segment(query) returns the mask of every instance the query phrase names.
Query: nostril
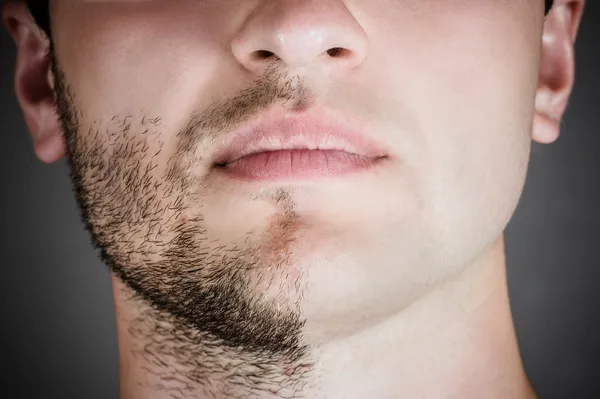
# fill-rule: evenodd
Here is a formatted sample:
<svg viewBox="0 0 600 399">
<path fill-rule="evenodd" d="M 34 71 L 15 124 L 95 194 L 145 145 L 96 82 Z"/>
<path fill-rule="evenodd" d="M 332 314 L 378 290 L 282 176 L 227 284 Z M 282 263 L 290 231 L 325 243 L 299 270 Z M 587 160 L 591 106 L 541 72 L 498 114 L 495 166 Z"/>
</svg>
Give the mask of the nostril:
<svg viewBox="0 0 600 399">
<path fill-rule="evenodd" d="M 260 60 L 267 59 L 274 57 L 277 58 L 274 53 L 266 50 L 258 50 L 254 52 L 254 56 L 255 58 Z"/>
<path fill-rule="evenodd" d="M 348 51 L 344 49 L 339 47 L 335 47 L 328 50 L 327 51 L 328 55 L 329 55 L 332 57 L 339 57 L 344 55 L 344 54 Z"/>
</svg>

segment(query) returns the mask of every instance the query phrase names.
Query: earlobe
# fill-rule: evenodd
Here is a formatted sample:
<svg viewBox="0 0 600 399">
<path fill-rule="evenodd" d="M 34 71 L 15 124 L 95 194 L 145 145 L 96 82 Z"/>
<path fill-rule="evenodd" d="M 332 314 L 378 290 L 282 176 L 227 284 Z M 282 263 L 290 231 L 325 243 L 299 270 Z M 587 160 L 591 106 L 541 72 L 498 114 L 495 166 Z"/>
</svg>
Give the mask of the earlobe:
<svg viewBox="0 0 600 399">
<path fill-rule="evenodd" d="M 583 8 L 583 0 L 556 0 L 553 8 L 546 18 L 544 27 L 538 89 L 536 93 L 535 108 L 535 116 L 532 137 L 534 141 L 545 144 L 552 143 L 558 139 L 560 132 L 561 121 L 566 110 L 573 86 L 575 71 L 574 43 Z"/>
<path fill-rule="evenodd" d="M 65 153 L 65 146 L 60 124 L 56 111 L 56 105 L 54 91 L 51 82 L 49 46 L 49 40 L 37 26 L 32 18 L 26 5 L 22 3 L 10 2 L 3 8 L 2 17 L 3 22 L 16 43 L 17 49 L 17 56 L 14 77 L 14 86 L 17 99 L 22 109 L 25 121 L 31 135 L 37 157 L 43 162 L 52 163 L 61 159 Z"/>
<path fill-rule="evenodd" d="M 55 106 L 44 106 L 39 108 L 39 112 L 36 116 L 37 121 L 32 122 L 40 127 L 33 132 L 33 141 L 35 154 L 42 162 L 49 163 L 54 163 L 61 159 L 65 154 L 65 145 L 64 138 L 60 124 L 55 110 Z"/>
</svg>

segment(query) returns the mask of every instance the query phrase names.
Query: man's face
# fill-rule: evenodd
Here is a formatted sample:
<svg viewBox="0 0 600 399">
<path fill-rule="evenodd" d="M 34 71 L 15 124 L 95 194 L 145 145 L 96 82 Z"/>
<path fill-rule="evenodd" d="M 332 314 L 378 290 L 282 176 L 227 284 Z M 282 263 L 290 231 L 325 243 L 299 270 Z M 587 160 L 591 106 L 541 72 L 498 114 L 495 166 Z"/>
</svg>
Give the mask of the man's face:
<svg viewBox="0 0 600 399">
<path fill-rule="evenodd" d="M 473 264 L 499 239 L 516 206 L 526 177 L 539 68 L 543 2 L 526 0 L 280 1 L 180 1 L 54 2 L 52 10 L 55 59 L 54 77 L 78 199 L 105 259 L 131 288 L 180 320 L 233 344 L 279 351 L 291 348 L 302 326 L 311 338 L 337 331 L 368 325 L 399 310 L 432 286 Z M 346 175 L 304 180 L 247 181 L 230 177 L 214 162 L 236 131 L 257 118 L 306 117 L 341 120 L 359 127 L 386 152 L 377 167 Z"/>
</svg>

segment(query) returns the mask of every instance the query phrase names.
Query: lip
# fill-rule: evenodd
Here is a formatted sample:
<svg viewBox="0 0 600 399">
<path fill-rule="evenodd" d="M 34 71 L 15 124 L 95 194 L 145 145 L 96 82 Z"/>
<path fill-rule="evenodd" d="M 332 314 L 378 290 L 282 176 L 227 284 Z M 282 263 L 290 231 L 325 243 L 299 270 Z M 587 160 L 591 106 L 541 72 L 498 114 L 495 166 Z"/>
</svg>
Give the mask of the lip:
<svg viewBox="0 0 600 399">
<path fill-rule="evenodd" d="M 387 153 L 381 145 L 369 137 L 360 121 L 353 120 L 351 124 L 341 120 L 321 115 L 278 115 L 261 118 L 233 133 L 230 141 L 216 156 L 213 166 L 238 177 L 256 180 L 288 178 L 314 177 L 334 174 L 338 175 L 366 168 L 380 160 L 387 157 Z"/>
</svg>

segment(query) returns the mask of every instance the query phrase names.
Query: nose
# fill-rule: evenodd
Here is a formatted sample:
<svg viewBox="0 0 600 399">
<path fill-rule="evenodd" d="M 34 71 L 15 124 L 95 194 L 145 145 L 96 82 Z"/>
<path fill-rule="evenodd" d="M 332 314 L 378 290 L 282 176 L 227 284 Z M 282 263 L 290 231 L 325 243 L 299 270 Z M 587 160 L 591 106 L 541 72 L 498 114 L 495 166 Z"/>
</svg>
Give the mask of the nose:
<svg viewBox="0 0 600 399">
<path fill-rule="evenodd" d="M 341 0 L 264 0 L 251 12 L 232 42 L 232 51 L 238 62 L 251 72 L 258 74 L 263 72 L 268 62 L 276 61 L 291 69 L 306 67 L 317 62 L 330 65 L 335 68 L 349 70 L 357 67 L 365 60 L 368 50 L 368 41 L 365 32 Z"/>
</svg>

